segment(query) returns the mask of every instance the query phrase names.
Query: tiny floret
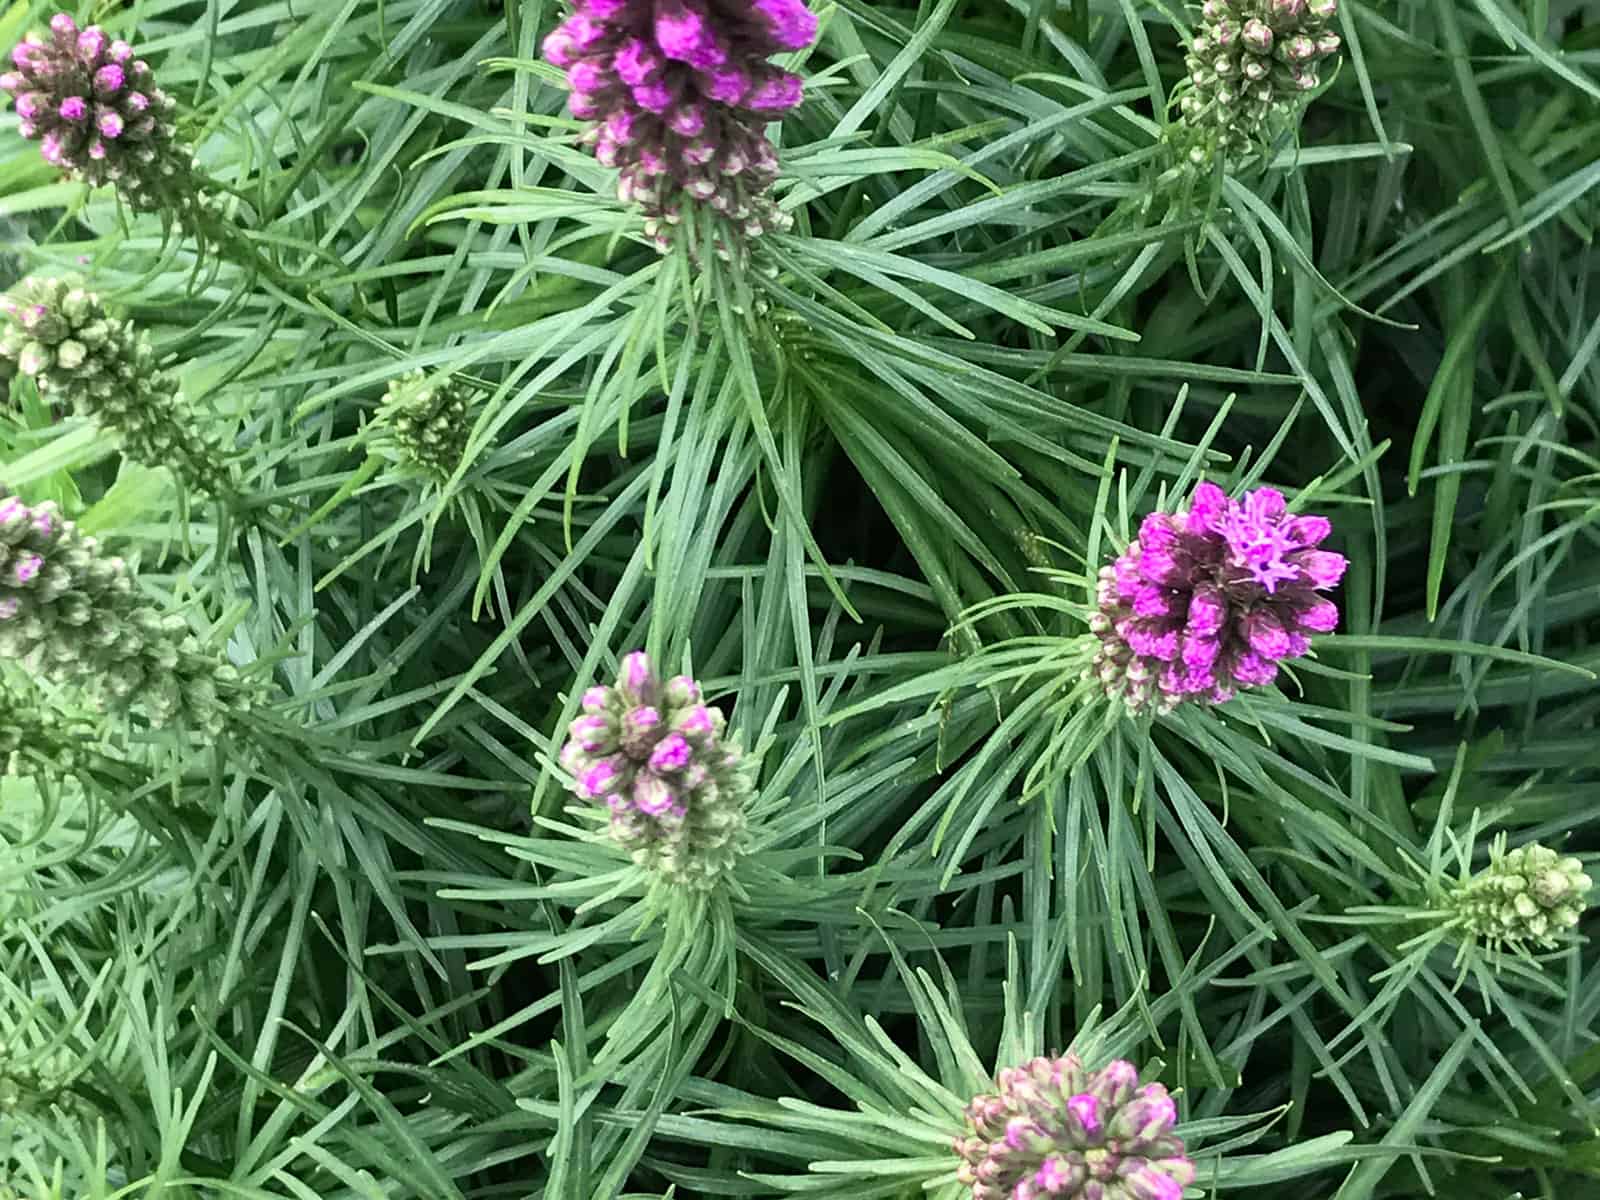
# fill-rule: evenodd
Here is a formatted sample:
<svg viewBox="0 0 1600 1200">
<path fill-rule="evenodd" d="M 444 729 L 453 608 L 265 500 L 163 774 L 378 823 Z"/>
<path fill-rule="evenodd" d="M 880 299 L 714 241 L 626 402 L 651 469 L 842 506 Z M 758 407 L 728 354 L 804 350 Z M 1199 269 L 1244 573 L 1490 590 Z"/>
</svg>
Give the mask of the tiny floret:
<svg viewBox="0 0 1600 1200">
<path fill-rule="evenodd" d="M 1274 489 L 1261 487 L 1234 501 L 1212 483 L 1198 486 L 1187 509 L 1145 517 L 1138 537 L 1114 563 L 1101 569 L 1097 590 L 1098 610 L 1090 624 L 1102 643 L 1091 668 L 1107 694 L 1137 712 L 1152 706 L 1167 712 L 1185 700 L 1221 704 L 1242 688 L 1272 684 L 1283 661 L 1306 654 L 1313 634 L 1332 632 L 1338 623 L 1338 606 L 1320 593 L 1338 584 L 1347 563 L 1343 556 L 1318 548 L 1332 531 L 1326 517 L 1289 515 L 1284 497 Z"/>
<path fill-rule="evenodd" d="M 975 1200 L 1044 1200 L 1048 1197 L 1082 1200 L 1177 1200 L 1197 1175 L 1176 1132 L 1177 1110 L 1163 1084 L 1139 1084 L 1137 1068 L 1119 1059 L 1096 1071 L 1089 1071 L 1075 1055 L 1054 1058 L 1042 1057 L 999 1073 L 997 1093 L 976 1096 L 965 1110 L 970 1134 L 956 1140 L 957 1178 Z"/>
<path fill-rule="evenodd" d="M 560 762 L 573 778 L 575 794 L 609 809 L 611 836 L 639 863 L 670 881 L 702 889 L 712 887 L 737 860 L 745 827 L 745 808 L 754 791 L 755 764 L 726 733 L 722 712 L 702 702 L 700 685 L 685 675 L 661 681 L 645 653 L 626 654 L 614 686 L 589 688 L 582 697 L 583 714 L 571 722 Z"/>
</svg>

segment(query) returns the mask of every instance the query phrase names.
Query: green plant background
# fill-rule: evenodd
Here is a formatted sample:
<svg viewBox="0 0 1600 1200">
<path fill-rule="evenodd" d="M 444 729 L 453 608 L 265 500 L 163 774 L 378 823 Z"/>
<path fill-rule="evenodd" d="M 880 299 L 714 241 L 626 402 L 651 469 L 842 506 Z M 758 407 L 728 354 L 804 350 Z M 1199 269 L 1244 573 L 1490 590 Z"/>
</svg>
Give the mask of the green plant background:
<svg viewBox="0 0 1600 1200">
<path fill-rule="evenodd" d="M 1 278 L 77 272 L 146 332 L 200 420 L 238 449 L 242 501 L 230 510 L 121 455 L 115 431 L 55 412 L 17 379 L 0 430 L 8 488 L 52 501 L 136 563 L 144 590 L 274 689 L 271 704 L 217 739 L 102 720 L 6 663 L 0 725 L 22 754 L 0 793 L 0 1196 L 261 1198 L 953 1197 L 958 1108 L 1001 1067 L 1042 1051 L 1129 1056 L 1177 1091 L 1204 1196 L 1574 1198 L 1600 1187 L 1600 963 L 1585 941 L 1505 964 L 1409 941 L 1442 882 L 1483 863 L 1494 833 L 1593 854 L 1600 817 L 1596 617 L 1600 610 L 1600 261 L 1600 7 L 1561 0 L 1343 0 L 1344 55 L 1292 129 L 1253 163 L 1171 180 L 1164 129 L 1194 11 L 1135 0 L 821 0 L 804 106 L 777 129 L 793 233 L 762 240 L 749 269 L 655 252 L 575 135 L 561 75 L 537 51 L 563 12 L 553 1 L 182 2 L 80 11 L 137 41 L 249 234 L 209 243 L 55 176 L 0 116 Z M 1335 522 L 1343 621 L 1277 690 L 1150 723 L 1111 720 L 1076 688 L 1092 576 L 1149 509 L 1179 499 L 1202 474 L 1231 488 L 1271 483 Z M 660 896 L 567 795 L 554 760 L 582 690 L 638 647 L 696 676 L 763 762 L 754 849 L 731 890 L 708 899 Z M 389 381 L 418 370 L 468 396 L 464 455 L 447 479 L 409 473 L 372 425 Z M 51 13 L 19 2 L 0 15 L 5 45 Z"/>
</svg>

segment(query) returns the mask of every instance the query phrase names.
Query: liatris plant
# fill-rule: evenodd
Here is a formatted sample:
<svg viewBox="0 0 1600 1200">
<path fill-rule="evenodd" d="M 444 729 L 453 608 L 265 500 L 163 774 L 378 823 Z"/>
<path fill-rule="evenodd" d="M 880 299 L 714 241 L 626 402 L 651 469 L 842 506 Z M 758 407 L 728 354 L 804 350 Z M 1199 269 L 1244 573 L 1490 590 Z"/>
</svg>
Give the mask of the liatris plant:
<svg viewBox="0 0 1600 1200">
<path fill-rule="evenodd" d="M 1566 857 L 1543 845 L 1531 843 L 1506 851 L 1503 833 L 1492 844 L 1489 864 L 1480 871 L 1459 881 L 1448 893 L 1441 906 L 1453 926 L 1471 942 L 1482 941 L 1492 950 L 1526 951 L 1529 947 L 1553 948 L 1580 921 L 1594 883 L 1577 857 Z"/>
<path fill-rule="evenodd" d="M 232 476 L 221 449 L 197 427 L 196 414 L 186 408 L 174 381 L 157 367 L 148 339 L 128 323 L 108 315 L 99 297 L 71 278 L 38 278 L 25 281 L 0 298 L 0 358 L 34 381 L 42 397 L 92 417 L 119 433 L 126 455 L 149 466 L 171 468 L 190 485 L 220 498 L 233 492 Z"/>
<path fill-rule="evenodd" d="M 375 422 L 403 462 L 414 470 L 437 479 L 447 478 L 459 464 L 470 430 L 467 393 L 447 380 L 430 380 L 420 371 L 412 371 L 390 382 Z"/>
<path fill-rule="evenodd" d="M 12 70 L 0 74 L 0 89 L 13 97 L 23 137 L 39 140 L 43 159 L 93 186 L 114 185 L 134 209 L 148 212 L 165 206 L 188 172 L 192 156 L 174 141 L 173 99 L 154 85 L 151 70 L 126 41 L 114 39 L 94 25 L 83 29 L 66 13 L 58 13 L 50 22 L 48 35 L 29 34 L 11 53 Z"/>
<path fill-rule="evenodd" d="M 573 777 L 578 796 L 608 806 L 613 837 L 636 861 L 669 881 L 700 889 L 711 888 L 737 860 L 745 824 L 745 807 L 754 791 L 755 764 L 735 740 L 725 738 L 723 714 L 703 703 L 700 685 L 685 675 L 661 682 L 644 652 L 626 654 L 616 685 L 591 687 L 582 699 L 583 715 L 573 721 L 560 760 Z"/>
<path fill-rule="evenodd" d="M 1319 593 L 1338 584 L 1347 564 L 1344 556 L 1318 548 L 1331 532 L 1331 523 L 1321 516 L 1290 516 L 1283 495 L 1265 487 L 1234 500 L 1210 482 L 1196 488 L 1189 507 L 1174 514 L 1154 513 L 1144 519 L 1138 537 L 1114 563 L 1101 569 L 1097 592 L 1099 607 L 1090 624 L 1102 643 L 1092 667 L 1106 693 L 1137 713 L 1151 707 L 1167 712 L 1185 700 L 1222 704 L 1240 689 L 1273 683 L 1281 662 L 1307 653 L 1311 634 L 1331 632 L 1338 622 L 1338 606 Z"/>
<path fill-rule="evenodd" d="M 801 103 L 801 79 L 770 64 L 771 55 L 809 46 L 817 34 L 817 20 L 800 0 L 578 0 L 574 14 L 544 40 L 544 57 L 567 72 L 574 116 L 596 122 L 586 136 L 601 164 L 620 168 L 619 198 L 640 205 L 647 217 L 646 232 L 663 251 L 670 245 L 672 230 L 683 221 L 685 201 L 707 204 L 746 238 L 789 226 L 790 220 L 766 195 L 778 174 L 778 160 L 763 127 Z"/>
<path fill-rule="evenodd" d="M 1159 1082 L 1140 1086 L 1137 1067 L 1121 1059 L 1089 1072 L 1074 1054 L 1062 1057 L 1037 1057 L 1023 1066 L 1004 1069 L 998 1075 L 998 1093 L 976 1096 L 965 1110 L 973 1133 L 957 1142 L 960 1182 L 971 1187 L 973 1200 L 1043 1200 L 1047 1197 L 1074 1197 L 1083 1200 L 1177 1200 L 1197 1174 L 1174 1130 L 1178 1114 L 1171 1098 Z"/>
<path fill-rule="evenodd" d="M 52 684 L 81 687 L 94 702 L 118 711 L 139 704 L 155 726 L 165 725 L 181 717 L 185 723 L 215 735 L 231 715 L 249 707 L 254 691 L 235 669 L 202 646 L 179 615 L 162 615 L 141 599 L 121 559 L 104 555 L 96 542 L 60 516 L 52 502 L 29 507 L 15 496 L 0 493 L 0 657 L 18 660 L 37 677 Z"/>
<path fill-rule="evenodd" d="M 1337 0 L 1204 0 L 1201 25 L 1189 45 L 1186 61 L 1191 87 L 1179 101 L 1190 160 L 1204 166 L 1216 156 L 1241 155 L 1293 115 L 1305 94 L 1320 83 L 1318 63 L 1340 51 L 1341 39 L 1328 28 L 1337 13 Z"/>
</svg>

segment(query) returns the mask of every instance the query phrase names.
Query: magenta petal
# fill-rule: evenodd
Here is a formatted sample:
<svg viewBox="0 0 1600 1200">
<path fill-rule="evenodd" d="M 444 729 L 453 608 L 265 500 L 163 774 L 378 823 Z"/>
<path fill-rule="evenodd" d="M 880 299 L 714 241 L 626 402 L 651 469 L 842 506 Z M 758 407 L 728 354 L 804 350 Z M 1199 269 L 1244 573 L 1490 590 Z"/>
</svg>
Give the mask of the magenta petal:
<svg viewBox="0 0 1600 1200">
<path fill-rule="evenodd" d="M 1184 665 L 1192 672 L 1210 672 L 1220 654 L 1221 644 L 1218 639 L 1211 637 L 1191 637 L 1184 638 L 1181 656 Z"/>
<path fill-rule="evenodd" d="M 113 96 L 123 88 L 125 81 L 125 73 L 122 67 L 115 64 L 107 64 L 94 73 L 93 84 L 96 94 L 102 97 Z"/>
<path fill-rule="evenodd" d="M 632 97 L 639 106 L 647 111 L 660 114 L 668 110 L 672 105 L 675 98 L 673 91 L 664 81 L 654 81 L 632 88 Z"/>
<path fill-rule="evenodd" d="M 697 137 L 705 129 L 705 117 L 703 111 L 697 106 L 681 106 L 673 111 L 667 118 L 667 126 L 681 136 L 690 138 Z"/>
<path fill-rule="evenodd" d="M 542 44 L 543 57 L 553 65 L 562 68 L 570 67 L 576 60 L 577 49 L 571 36 L 564 28 L 558 28 L 546 36 Z"/>
<path fill-rule="evenodd" d="M 1067 1108 L 1083 1127 L 1085 1133 L 1091 1138 L 1096 1136 L 1101 1129 L 1100 1100 L 1094 1095 L 1087 1093 L 1072 1095 L 1066 1103 Z"/>
<path fill-rule="evenodd" d="M 742 102 L 747 108 L 763 113 L 775 113 L 790 110 L 799 105 L 803 98 L 803 84 L 798 76 L 783 73 L 764 81 L 756 86 Z"/>
<path fill-rule="evenodd" d="M 611 725 L 604 717 L 591 715 L 575 719 L 569 726 L 569 737 L 586 752 L 603 751 L 611 745 Z"/>
<path fill-rule="evenodd" d="M 1177 656 L 1178 634 L 1176 630 L 1142 622 L 1130 622 L 1125 637 L 1135 654 L 1169 663 Z"/>
<path fill-rule="evenodd" d="M 655 40 L 661 51 L 669 58 L 687 63 L 699 71 L 723 66 L 728 59 L 710 26 L 707 14 L 690 0 L 658 0 L 654 24 Z"/>
<path fill-rule="evenodd" d="M 673 807 L 677 800 L 675 793 L 665 782 L 653 775 L 643 774 L 635 780 L 632 792 L 634 804 L 642 811 L 652 816 L 660 816 Z"/>
<path fill-rule="evenodd" d="M 1059 1155 L 1052 1154 L 1044 1160 L 1034 1174 L 1032 1182 L 1036 1190 L 1033 1194 L 1042 1200 L 1046 1197 L 1064 1194 L 1071 1185 L 1071 1175 L 1067 1162 Z M 1020 1188 L 1025 1185 L 1018 1185 L 1017 1195 L 1022 1195 Z"/>
<path fill-rule="evenodd" d="M 708 99 L 727 105 L 736 105 L 742 102 L 752 85 L 748 72 L 741 66 L 729 65 L 706 73 L 701 77 L 700 92 Z"/>
<path fill-rule="evenodd" d="M 649 764 L 652 770 L 660 772 L 670 772 L 680 770 L 688 764 L 692 755 L 692 750 L 688 742 L 681 734 L 673 733 L 663 739 L 655 748 L 649 757 Z"/>
<path fill-rule="evenodd" d="M 1250 651 L 1247 651 L 1236 656 L 1232 666 L 1231 674 L 1238 683 L 1250 686 L 1270 684 L 1276 678 L 1278 671 L 1276 664 Z"/>
<path fill-rule="evenodd" d="M 85 61 L 97 59 L 105 53 L 109 43 L 108 36 L 98 26 L 90 26 L 81 32 L 76 41 L 76 47 L 79 57 Z"/>
<path fill-rule="evenodd" d="M 654 675 L 649 657 L 643 651 L 634 651 L 624 656 L 621 665 L 619 679 L 622 686 L 642 699 L 646 698 L 646 693 L 653 690 Z"/>
<path fill-rule="evenodd" d="M 1180 586 L 1184 581 L 1185 573 L 1171 552 L 1164 547 L 1144 547 L 1141 540 L 1142 549 L 1139 560 L 1139 569 L 1145 578 L 1155 583 L 1167 586 Z"/>
<path fill-rule="evenodd" d="M 610 81 L 610 73 L 592 61 L 588 60 L 579 60 L 571 65 L 567 72 L 568 82 L 573 91 L 584 93 L 596 93 L 604 89 Z"/>
<path fill-rule="evenodd" d="M 816 39 L 818 25 L 817 20 L 802 0 L 753 0 L 752 8 L 762 16 L 775 43 L 782 49 L 797 50 L 808 46 Z"/>
<path fill-rule="evenodd" d="M 1191 636 L 1210 637 L 1221 631 L 1227 616 L 1227 602 L 1222 592 L 1214 586 L 1204 585 L 1196 588 L 1190 600 L 1185 629 Z"/>
<path fill-rule="evenodd" d="M 1291 650 L 1290 636 L 1276 613 L 1267 607 L 1259 607 L 1245 616 L 1243 623 L 1243 633 L 1252 650 L 1264 658 L 1275 661 L 1287 657 Z"/>
<path fill-rule="evenodd" d="M 1130 1061 L 1118 1059 L 1112 1061 L 1095 1073 L 1090 1083 L 1088 1090 L 1110 1105 L 1120 1105 L 1130 1098 L 1138 1084 L 1138 1070 Z"/>
<path fill-rule="evenodd" d="M 663 65 L 662 60 L 643 38 L 632 38 L 619 49 L 613 59 L 613 67 L 623 82 L 631 86 L 642 84 L 659 73 Z"/>
<path fill-rule="evenodd" d="M 1226 515 L 1232 503 L 1224 492 L 1215 484 L 1207 482 L 1198 485 L 1192 497 L 1185 523 L 1186 530 L 1191 533 L 1208 533 L 1216 531 L 1218 522 Z"/>
<path fill-rule="evenodd" d="M 690 739 L 701 739 L 715 732 L 715 728 L 710 709 L 702 704 L 697 704 L 682 712 L 673 722 L 675 730 Z"/>
<path fill-rule="evenodd" d="M 622 782 L 620 773 L 615 763 L 608 759 L 595 763 L 578 776 L 578 790 L 583 797 L 589 799 L 597 799 L 617 789 Z"/>
<path fill-rule="evenodd" d="M 1348 565 L 1347 559 L 1342 555 L 1333 552 L 1321 551 L 1309 551 L 1299 557 L 1299 564 L 1304 571 L 1312 587 L 1320 589 L 1330 588 L 1338 584 Z"/>
<path fill-rule="evenodd" d="M 1295 620 L 1301 630 L 1317 633 L 1330 633 L 1337 627 L 1339 616 L 1338 606 L 1332 600 L 1320 599 L 1313 604 L 1296 612 Z"/>
<path fill-rule="evenodd" d="M 1314 547 L 1331 535 L 1332 527 L 1331 521 L 1325 517 L 1312 515 L 1291 518 L 1286 524 L 1290 539 L 1302 547 L 1309 548 Z"/>
<path fill-rule="evenodd" d="M 1145 584 L 1136 591 L 1133 602 L 1133 610 L 1136 616 L 1145 617 L 1165 617 L 1173 614 L 1173 606 L 1168 590 L 1153 584 Z"/>
</svg>

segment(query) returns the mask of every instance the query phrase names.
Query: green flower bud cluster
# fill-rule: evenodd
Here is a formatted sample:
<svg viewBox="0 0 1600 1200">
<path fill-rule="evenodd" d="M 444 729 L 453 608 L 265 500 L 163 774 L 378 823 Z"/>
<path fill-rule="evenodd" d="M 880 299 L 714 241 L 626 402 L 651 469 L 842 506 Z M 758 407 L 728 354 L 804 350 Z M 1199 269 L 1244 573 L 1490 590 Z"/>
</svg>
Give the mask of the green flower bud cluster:
<svg viewBox="0 0 1600 1200">
<path fill-rule="evenodd" d="M 94 703 L 115 711 L 139 705 L 157 727 L 178 720 L 213 735 L 256 700 L 256 688 L 193 635 L 181 615 L 163 615 L 141 598 L 121 559 L 104 555 L 97 543 L 61 517 L 52 503 L 28 506 L 0 490 L 0 656 L 19 661 L 39 679 L 81 688 Z"/>
<path fill-rule="evenodd" d="M 1490 865 L 1454 886 L 1446 902 L 1456 921 L 1473 939 L 1481 939 L 1492 945 L 1523 949 L 1529 944 L 1550 949 L 1558 943 L 1560 936 L 1577 925 L 1585 909 L 1593 882 L 1578 858 L 1561 856 L 1555 851 L 1535 843 L 1505 852 L 1503 838 L 1492 847 Z"/>
<path fill-rule="evenodd" d="M 43 696 L 29 688 L 20 692 L 11 689 L 0 695 L 0 774 L 26 777 L 39 776 L 56 777 L 73 774 L 86 760 L 87 730 L 50 706 Z"/>
<path fill-rule="evenodd" d="M 1179 101 L 1189 160 L 1199 166 L 1209 165 L 1216 155 L 1242 155 L 1295 113 L 1305 94 L 1319 85 L 1318 62 L 1338 53 L 1342 40 L 1328 28 L 1337 13 L 1337 0 L 1205 0 L 1200 28 L 1188 46 L 1186 61 L 1191 87 Z"/>
<path fill-rule="evenodd" d="M 41 1027 L 35 1015 L 16 1025 L 7 1020 L 9 1038 L 0 1033 L 0 1115 L 60 1103 L 82 1070 L 81 1065 L 72 1053 L 60 1045 L 57 1030 Z"/>
<path fill-rule="evenodd" d="M 231 476 L 222 451 L 198 431 L 172 379 L 157 369 L 149 341 L 128 323 L 109 316 L 99 297 L 71 278 L 39 278 L 23 281 L 0 299 L 0 357 L 34 380 L 42 397 L 94 418 L 119 433 L 127 456 L 151 467 L 169 466 L 192 486 L 218 497 L 232 492 Z"/>
<path fill-rule="evenodd" d="M 54 1101 L 66 1085 L 66 1079 L 54 1071 L 11 1064 L 6 1061 L 4 1046 L 0 1044 L 0 1113 L 10 1113 L 27 1107 L 47 1105 Z"/>
<path fill-rule="evenodd" d="M 439 480 L 447 479 L 460 463 L 471 427 L 468 417 L 468 395 L 447 379 L 430 380 L 420 371 L 412 371 L 391 380 L 375 421 L 403 463 Z"/>
</svg>

